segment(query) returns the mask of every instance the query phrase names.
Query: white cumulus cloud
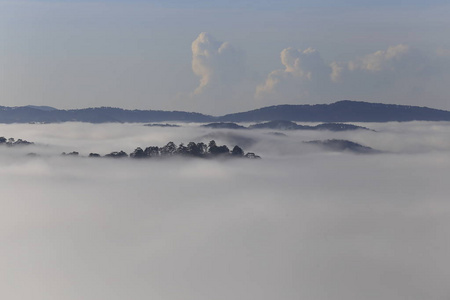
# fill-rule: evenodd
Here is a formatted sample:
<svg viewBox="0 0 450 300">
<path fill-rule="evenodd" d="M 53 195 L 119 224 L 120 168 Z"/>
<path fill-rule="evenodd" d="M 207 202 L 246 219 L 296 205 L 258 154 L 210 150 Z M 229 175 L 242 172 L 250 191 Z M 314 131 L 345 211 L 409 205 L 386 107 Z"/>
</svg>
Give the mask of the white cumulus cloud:
<svg viewBox="0 0 450 300">
<path fill-rule="evenodd" d="M 265 82 L 256 88 L 256 98 L 262 98 L 269 94 L 274 95 L 278 93 L 294 92 L 300 95 L 310 95 L 310 89 L 314 87 L 315 83 L 320 81 L 327 80 L 327 74 L 331 73 L 331 68 L 325 64 L 320 54 L 317 50 L 310 48 L 305 50 L 295 49 L 290 47 L 283 50 L 280 55 L 281 62 L 285 68 L 272 71 L 268 76 Z"/>
<path fill-rule="evenodd" d="M 237 82 L 242 76 L 244 72 L 243 56 L 241 52 L 233 47 L 230 43 L 217 41 L 213 36 L 203 31 L 192 43 L 192 70 L 200 79 L 200 85 L 195 89 L 194 94 L 198 95 L 204 93 L 209 89 L 216 88 L 220 85 L 230 85 Z"/>
<path fill-rule="evenodd" d="M 336 81 L 340 80 L 344 72 L 350 72 L 361 76 L 361 73 L 372 74 L 379 73 L 396 73 L 402 75 L 418 75 L 419 72 L 426 67 L 425 62 L 426 58 L 418 52 L 413 50 L 408 45 L 401 44 L 389 47 L 385 50 L 380 50 L 347 62 L 332 62 L 330 65 L 333 69 L 331 76 L 332 80 Z"/>
<path fill-rule="evenodd" d="M 181 105 L 188 109 L 192 107 L 200 107 L 196 110 L 210 114 L 220 114 L 234 112 L 237 105 L 247 110 L 251 108 L 251 103 L 242 102 L 244 95 L 248 95 L 249 100 L 254 91 L 255 85 L 246 75 L 246 65 L 245 56 L 243 51 L 235 47 L 230 43 L 216 40 L 211 34 L 202 31 L 192 43 L 192 70 L 195 75 L 199 77 L 199 83 L 196 87 L 192 87 L 188 93 L 180 95 Z M 189 101 L 184 101 L 187 97 Z"/>
<path fill-rule="evenodd" d="M 440 62 L 436 59 L 436 55 L 426 55 L 415 49 L 405 44 L 400 44 L 346 61 L 339 61 L 325 62 L 317 50 L 310 48 L 303 50 L 287 48 L 282 51 L 280 57 L 284 69 L 275 70 L 269 73 L 264 83 L 256 87 L 255 97 L 266 104 L 283 103 L 322 103 L 341 99 L 374 100 L 382 99 L 389 102 L 407 102 L 412 105 L 422 103 L 425 95 L 433 95 L 432 89 L 433 80 L 441 73 Z"/>
</svg>

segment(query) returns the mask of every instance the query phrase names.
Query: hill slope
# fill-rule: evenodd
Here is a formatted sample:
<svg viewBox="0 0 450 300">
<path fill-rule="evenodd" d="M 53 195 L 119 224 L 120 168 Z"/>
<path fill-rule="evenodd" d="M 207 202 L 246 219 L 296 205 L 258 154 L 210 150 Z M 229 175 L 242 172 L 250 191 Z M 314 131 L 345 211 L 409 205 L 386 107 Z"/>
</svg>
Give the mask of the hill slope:
<svg viewBox="0 0 450 300">
<path fill-rule="evenodd" d="M 450 112 L 441 110 L 424 107 L 363 102 L 357 101 L 344 100 L 329 104 L 307 105 L 282 105 L 266 107 L 245 112 L 230 114 L 220 117 L 220 121 L 235 122 L 266 121 L 273 120 L 284 120 L 310 122 L 377 122 L 400 121 L 411 121 L 415 120 L 430 121 L 450 121 Z"/>
<path fill-rule="evenodd" d="M 26 106 L 22 107 L 0 107 L 0 123 L 23 123 L 38 122 L 47 123 L 68 122 L 72 121 L 77 122 L 102 123 L 113 122 L 124 122 L 137 123 L 171 121 L 202 122 L 210 122 L 216 119 L 214 117 L 194 112 L 170 111 L 144 110 L 128 110 L 117 108 L 106 107 L 66 110 L 44 110 L 40 108 L 32 106 Z"/>
<path fill-rule="evenodd" d="M 129 110 L 107 107 L 66 110 L 60 110 L 48 107 L 29 106 L 17 107 L 0 107 L 0 123 L 20 123 L 41 122 L 46 123 L 67 122 L 71 121 L 96 123 L 117 122 L 157 122 L 172 121 L 195 122 L 252 122 L 278 120 L 285 120 L 307 122 L 373 122 L 406 121 L 418 120 L 423 121 L 450 121 L 450 111 L 441 110 L 424 107 L 375 103 L 356 101 L 344 100 L 329 104 L 307 105 L 281 105 L 266 107 L 245 112 L 229 114 L 218 117 L 192 112 L 145 110 Z"/>
</svg>

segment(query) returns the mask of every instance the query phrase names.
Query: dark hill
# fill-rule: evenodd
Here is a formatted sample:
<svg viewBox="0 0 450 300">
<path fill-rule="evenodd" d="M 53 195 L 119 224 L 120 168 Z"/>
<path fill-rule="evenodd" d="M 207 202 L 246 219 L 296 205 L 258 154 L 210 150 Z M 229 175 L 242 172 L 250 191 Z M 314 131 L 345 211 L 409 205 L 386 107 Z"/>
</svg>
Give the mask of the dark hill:
<svg viewBox="0 0 450 300">
<path fill-rule="evenodd" d="M 315 126 L 303 125 L 299 125 L 294 122 L 290 121 L 280 120 L 275 120 L 277 121 L 272 121 L 261 123 L 254 124 L 249 126 L 250 129 L 265 129 L 288 130 L 320 130 L 339 131 L 362 130 L 371 130 L 367 128 L 351 124 L 339 123 L 325 123 L 319 124 Z"/>
<path fill-rule="evenodd" d="M 214 117 L 193 112 L 171 111 L 145 110 L 127 110 L 118 108 L 106 107 L 79 109 L 68 110 L 48 109 L 43 109 L 40 107 L 29 106 L 19 107 L 0 107 L 0 123 L 49 123 L 68 122 L 72 121 L 77 122 L 102 123 L 113 122 L 123 122 L 138 123 L 172 121 L 199 122 L 210 122 L 216 119 Z"/>
<path fill-rule="evenodd" d="M 339 123 L 325 123 L 314 126 L 313 127 L 314 130 L 320 130 L 339 131 L 344 131 L 363 130 L 369 130 L 374 131 L 370 129 L 365 127 L 364 127 L 351 124 Z"/>
<path fill-rule="evenodd" d="M 360 144 L 351 141 L 345 140 L 329 139 L 331 140 L 317 140 L 304 142 L 312 145 L 316 145 L 327 151 L 338 152 L 350 152 L 360 154 L 372 154 L 381 153 L 381 152 L 370 147 L 364 146 Z"/>
<path fill-rule="evenodd" d="M 311 126 L 307 126 L 299 125 L 293 122 L 284 120 L 273 120 L 275 121 L 271 121 L 263 123 L 254 124 L 249 126 L 250 129 L 267 129 L 286 130 L 294 130 L 309 129 L 313 128 Z"/>
<path fill-rule="evenodd" d="M 423 121 L 450 121 L 450 112 L 441 110 L 424 107 L 374 103 L 345 100 L 330 104 L 306 105 L 282 105 L 266 107 L 259 109 L 216 117 L 193 112 L 148 110 L 129 110 L 107 107 L 66 110 L 60 110 L 49 107 L 30 106 L 16 107 L 0 107 L 0 123 L 27 123 L 34 122 L 45 123 L 68 122 L 68 121 L 98 123 L 113 122 L 128 122 L 141 123 L 175 121 L 208 123 L 213 122 L 254 122 L 278 120 L 283 120 L 307 122 L 373 122 L 406 121 L 418 120 Z"/>
<path fill-rule="evenodd" d="M 363 102 L 357 101 L 344 100 L 329 104 L 307 105 L 282 105 L 266 107 L 245 112 L 230 114 L 220 117 L 220 121 L 237 122 L 262 121 L 275 120 L 285 120 L 309 122 L 377 122 L 400 121 L 412 121 L 416 120 L 427 121 L 450 121 L 450 112 L 441 110 L 424 107 Z"/>
<path fill-rule="evenodd" d="M 235 123 L 225 122 L 219 122 L 217 123 L 211 123 L 203 125 L 201 126 L 203 127 L 217 129 L 246 129 L 246 127 L 239 125 Z"/>
</svg>

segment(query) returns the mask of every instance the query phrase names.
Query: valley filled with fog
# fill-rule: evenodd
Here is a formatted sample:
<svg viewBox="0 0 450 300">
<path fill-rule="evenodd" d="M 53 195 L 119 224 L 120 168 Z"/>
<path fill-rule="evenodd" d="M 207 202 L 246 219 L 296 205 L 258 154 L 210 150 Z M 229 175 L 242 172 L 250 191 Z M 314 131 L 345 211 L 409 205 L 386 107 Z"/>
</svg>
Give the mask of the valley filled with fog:
<svg viewBox="0 0 450 300">
<path fill-rule="evenodd" d="M 179 127 L 149 127 L 142 124 L 95 124 L 77 123 L 45 124 L 0 124 L 0 136 L 24 139 L 36 143 L 28 146 L 0 146 L 0 299 L 65 300 L 85 299 L 240 300 L 304 299 L 313 300 L 336 299 L 354 300 L 403 299 L 449 299 L 450 253 L 450 184 L 450 122 L 407 122 L 402 123 L 366 123 L 356 124 L 372 129 L 340 132 L 303 130 L 233 130 L 204 128 L 195 123 L 183 124 Z M 176 145 L 192 141 L 208 143 L 211 139 L 230 148 L 236 145 L 262 156 L 260 160 L 177 158 L 170 159 L 88 158 L 89 153 L 132 152 L 136 147 L 163 146 L 172 140 Z M 330 139 L 348 140 L 378 150 L 378 155 L 331 151 L 303 142 Z M 71 151 L 79 152 L 79 157 L 60 156 Z"/>
</svg>

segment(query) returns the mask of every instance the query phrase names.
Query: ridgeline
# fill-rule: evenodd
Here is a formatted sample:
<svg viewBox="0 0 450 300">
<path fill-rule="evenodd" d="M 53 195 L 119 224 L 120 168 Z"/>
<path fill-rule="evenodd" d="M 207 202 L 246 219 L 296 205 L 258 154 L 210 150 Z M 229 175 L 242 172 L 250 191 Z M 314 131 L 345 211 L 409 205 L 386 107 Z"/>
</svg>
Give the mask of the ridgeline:
<svg viewBox="0 0 450 300">
<path fill-rule="evenodd" d="M 180 122 L 197 122 L 201 123 L 216 122 L 254 122 L 280 120 L 307 122 L 383 122 L 396 121 L 400 122 L 411 121 L 450 121 L 450 111 L 436 109 L 425 107 L 364 102 L 358 101 L 343 100 L 330 104 L 304 105 L 281 105 L 271 106 L 249 111 L 218 116 L 214 116 L 193 112 L 150 110 L 127 110 L 119 108 L 105 107 L 79 109 L 61 110 L 45 106 L 0 107 L 0 123 L 8 124 L 13 123 L 49 123 L 72 122 L 105 123 L 140 123 L 173 121 Z"/>
</svg>

